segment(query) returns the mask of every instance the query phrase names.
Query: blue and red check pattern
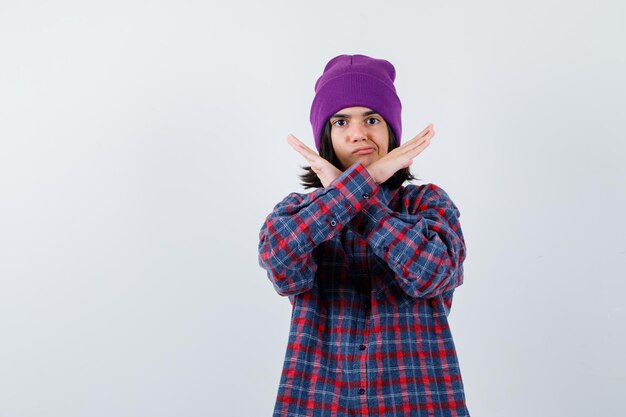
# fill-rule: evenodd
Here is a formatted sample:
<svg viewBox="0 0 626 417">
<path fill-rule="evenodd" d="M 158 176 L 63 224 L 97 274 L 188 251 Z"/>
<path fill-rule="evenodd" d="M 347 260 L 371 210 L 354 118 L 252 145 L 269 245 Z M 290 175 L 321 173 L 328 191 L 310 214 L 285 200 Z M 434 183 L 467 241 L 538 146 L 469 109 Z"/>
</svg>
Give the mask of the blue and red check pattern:
<svg viewBox="0 0 626 417">
<path fill-rule="evenodd" d="M 334 416 L 413 416 L 444 417 L 469 416 L 457 354 L 447 319 L 451 308 L 454 289 L 463 283 L 463 265 L 466 249 L 459 221 L 460 212 L 445 191 L 434 184 L 401 186 L 394 190 L 378 185 L 360 162 L 345 170 L 329 187 L 317 189 L 309 194 L 291 193 L 275 206 L 260 229 L 259 260 L 278 294 L 288 297 L 292 305 L 291 329 L 273 415 L 277 417 Z"/>
</svg>

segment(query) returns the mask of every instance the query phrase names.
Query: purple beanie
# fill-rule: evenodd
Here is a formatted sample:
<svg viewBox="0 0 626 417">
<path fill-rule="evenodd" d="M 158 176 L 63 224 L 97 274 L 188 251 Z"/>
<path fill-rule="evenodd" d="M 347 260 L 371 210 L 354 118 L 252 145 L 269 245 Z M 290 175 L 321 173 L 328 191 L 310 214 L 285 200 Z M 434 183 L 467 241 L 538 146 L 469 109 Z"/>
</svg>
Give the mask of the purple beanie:
<svg viewBox="0 0 626 417">
<path fill-rule="evenodd" d="M 324 71 L 315 84 L 315 96 L 311 106 L 310 117 L 316 146 L 319 152 L 322 131 L 325 124 L 334 113 L 346 107 L 359 106 L 367 107 L 379 113 L 391 127 L 396 137 L 397 144 L 400 145 L 401 137 L 401 103 L 394 86 L 395 76 L 395 68 L 389 61 L 356 54 L 354 55 L 340 55 L 333 58 L 326 64 Z"/>
</svg>

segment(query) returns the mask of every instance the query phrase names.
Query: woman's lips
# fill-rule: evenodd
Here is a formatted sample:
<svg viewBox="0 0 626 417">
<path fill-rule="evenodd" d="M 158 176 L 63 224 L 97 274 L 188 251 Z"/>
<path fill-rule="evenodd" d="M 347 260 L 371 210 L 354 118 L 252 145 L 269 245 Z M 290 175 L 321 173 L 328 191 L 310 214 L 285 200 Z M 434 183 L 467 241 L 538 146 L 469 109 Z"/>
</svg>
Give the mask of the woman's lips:
<svg viewBox="0 0 626 417">
<path fill-rule="evenodd" d="M 361 149 L 354 152 L 356 154 L 362 155 L 374 153 L 374 149 L 372 148 L 367 148 L 365 149 Z"/>
</svg>

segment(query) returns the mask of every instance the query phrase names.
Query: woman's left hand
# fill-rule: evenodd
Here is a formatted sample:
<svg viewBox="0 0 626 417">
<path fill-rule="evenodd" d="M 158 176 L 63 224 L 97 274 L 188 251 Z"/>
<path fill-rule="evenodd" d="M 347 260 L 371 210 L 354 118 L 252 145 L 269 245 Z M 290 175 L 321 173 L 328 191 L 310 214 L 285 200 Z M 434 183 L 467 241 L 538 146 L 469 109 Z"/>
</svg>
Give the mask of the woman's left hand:
<svg viewBox="0 0 626 417">
<path fill-rule="evenodd" d="M 294 136 L 290 133 L 287 138 L 287 142 L 308 161 L 312 169 L 316 174 L 325 188 L 343 173 L 332 164 L 317 153 L 308 147 Z"/>
</svg>

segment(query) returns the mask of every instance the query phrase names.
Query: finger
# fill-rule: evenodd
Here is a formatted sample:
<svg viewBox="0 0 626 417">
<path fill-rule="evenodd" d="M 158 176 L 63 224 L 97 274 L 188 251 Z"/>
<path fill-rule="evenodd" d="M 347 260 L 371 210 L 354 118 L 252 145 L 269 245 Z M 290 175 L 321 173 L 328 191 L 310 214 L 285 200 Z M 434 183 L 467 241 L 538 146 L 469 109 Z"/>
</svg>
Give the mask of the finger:
<svg viewBox="0 0 626 417">
<path fill-rule="evenodd" d="M 292 143 L 296 143 L 301 144 L 303 143 L 294 135 L 290 133 L 289 133 L 287 137 L 288 142 Z"/>
<path fill-rule="evenodd" d="M 428 136 L 424 138 L 419 142 L 416 142 L 410 146 L 407 146 L 398 153 L 404 157 L 413 158 L 420 154 L 424 149 L 430 145 L 431 138 Z"/>
<path fill-rule="evenodd" d="M 307 146 L 301 141 L 291 134 L 289 134 L 288 137 L 288 141 L 293 144 L 309 152 L 313 153 L 317 153 Z"/>
<path fill-rule="evenodd" d="M 421 136 L 416 136 L 415 138 L 405 144 L 403 151 L 406 150 L 411 150 L 415 148 L 416 146 L 420 146 L 422 144 L 427 140 L 429 140 L 433 138 L 435 134 L 435 133 L 434 129 L 431 129 L 426 132 L 424 136 L 420 137 Z"/>
<path fill-rule="evenodd" d="M 430 123 L 425 129 L 416 136 L 418 138 L 424 138 L 430 135 L 432 137 L 434 134 L 434 127 L 432 123 Z"/>
<path fill-rule="evenodd" d="M 434 135 L 434 127 L 432 123 L 430 123 L 426 128 L 410 140 L 405 143 L 405 145 L 407 145 L 412 144 L 416 142 L 420 142 L 420 139 L 422 139 L 427 135 L 432 132 L 433 132 Z"/>
<path fill-rule="evenodd" d="M 308 147 L 294 136 L 290 134 L 287 139 L 291 146 L 297 151 L 306 157 L 311 157 L 315 158 L 320 156 L 314 151 Z"/>
<path fill-rule="evenodd" d="M 405 155 L 412 159 L 413 158 L 414 158 L 430 145 L 430 138 L 427 138 L 417 146 L 415 148 L 411 148 Z"/>
<path fill-rule="evenodd" d="M 410 140 L 415 140 L 423 137 L 433 130 L 433 125 L 434 124 L 430 123 L 419 133 L 412 139 Z"/>
<path fill-rule="evenodd" d="M 294 136 L 290 134 L 287 139 L 290 145 L 308 161 L 312 166 L 318 162 L 321 157 L 317 153 L 313 151 L 305 145 Z"/>
<path fill-rule="evenodd" d="M 430 123 L 416 136 L 422 136 L 426 134 L 429 130 L 434 130 L 434 127 L 432 123 Z"/>
<path fill-rule="evenodd" d="M 297 148 L 301 147 L 302 143 L 302 142 L 297 139 L 296 137 L 291 134 L 290 133 L 287 137 L 287 141 L 292 147 Z"/>
<path fill-rule="evenodd" d="M 312 166 L 317 160 L 318 156 L 312 154 L 306 151 L 299 148 L 295 148 L 298 153 L 300 153 Z"/>
<path fill-rule="evenodd" d="M 305 154 L 309 153 L 310 149 L 309 151 L 306 146 L 294 136 L 290 134 L 287 138 L 288 143 L 297 151 L 304 155 Z"/>
</svg>

